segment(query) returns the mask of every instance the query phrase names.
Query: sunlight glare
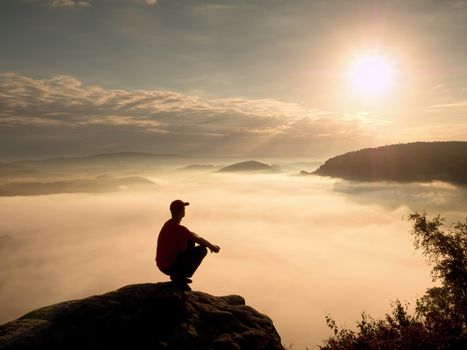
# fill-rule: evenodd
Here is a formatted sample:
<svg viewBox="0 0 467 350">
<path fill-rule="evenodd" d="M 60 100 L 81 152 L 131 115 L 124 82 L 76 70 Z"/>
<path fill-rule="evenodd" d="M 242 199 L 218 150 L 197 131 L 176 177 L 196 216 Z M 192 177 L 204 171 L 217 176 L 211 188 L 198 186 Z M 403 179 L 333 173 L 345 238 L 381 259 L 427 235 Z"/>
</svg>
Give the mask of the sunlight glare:
<svg viewBox="0 0 467 350">
<path fill-rule="evenodd" d="M 380 96 L 388 92 L 394 80 L 394 71 L 390 59 L 378 53 L 368 53 L 358 57 L 352 62 L 350 70 L 350 82 L 352 91 L 353 91 L 364 97 L 371 96 Z"/>
</svg>

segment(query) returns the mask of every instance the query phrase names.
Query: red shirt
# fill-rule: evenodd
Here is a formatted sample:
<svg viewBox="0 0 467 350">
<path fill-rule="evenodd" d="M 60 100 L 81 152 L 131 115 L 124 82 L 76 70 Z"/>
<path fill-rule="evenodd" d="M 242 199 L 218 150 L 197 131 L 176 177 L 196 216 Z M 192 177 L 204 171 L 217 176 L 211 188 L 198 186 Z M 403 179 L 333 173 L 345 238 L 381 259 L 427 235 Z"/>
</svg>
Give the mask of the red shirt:
<svg viewBox="0 0 467 350">
<path fill-rule="evenodd" d="M 181 225 L 171 218 L 163 226 L 158 236 L 156 256 L 156 263 L 160 270 L 166 270 L 170 268 L 176 259 L 178 254 L 186 249 L 187 245 L 187 241 L 195 239 L 193 235 L 186 227 Z"/>
</svg>

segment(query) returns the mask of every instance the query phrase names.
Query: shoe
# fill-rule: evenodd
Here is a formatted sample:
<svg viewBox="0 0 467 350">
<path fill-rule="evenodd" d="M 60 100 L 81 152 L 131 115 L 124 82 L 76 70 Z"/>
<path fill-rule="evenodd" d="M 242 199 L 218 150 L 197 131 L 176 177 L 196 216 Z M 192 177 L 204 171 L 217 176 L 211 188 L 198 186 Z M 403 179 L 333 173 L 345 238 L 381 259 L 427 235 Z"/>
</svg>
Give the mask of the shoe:
<svg viewBox="0 0 467 350">
<path fill-rule="evenodd" d="M 180 281 L 172 281 L 173 284 L 182 291 L 191 291 L 191 289 L 188 285 L 188 284 L 185 283 Z"/>
<path fill-rule="evenodd" d="M 192 280 L 188 278 L 178 278 L 174 276 L 171 276 L 171 280 L 173 284 L 183 291 L 191 291 L 191 289 L 188 285 L 188 283 L 192 283 Z"/>
<path fill-rule="evenodd" d="M 170 276 L 171 281 L 175 283 L 180 282 L 180 283 L 191 284 L 193 282 L 190 278 L 186 277 Z"/>
</svg>

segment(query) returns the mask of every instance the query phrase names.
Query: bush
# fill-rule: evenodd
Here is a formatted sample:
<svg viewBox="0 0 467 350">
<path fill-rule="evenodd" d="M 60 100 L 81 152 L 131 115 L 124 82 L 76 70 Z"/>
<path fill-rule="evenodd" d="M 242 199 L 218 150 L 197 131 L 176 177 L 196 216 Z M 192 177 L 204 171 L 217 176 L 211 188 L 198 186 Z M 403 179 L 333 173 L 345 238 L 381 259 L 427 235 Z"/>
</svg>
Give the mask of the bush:
<svg viewBox="0 0 467 350">
<path fill-rule="evenodd" d="M 412 232 L 415 248 L 422 250 L 422 254 L 426 256 L 433 267 L 432 271 L 433 281 L 441 281 L 441 286 L 428 289 L 423 297 L 417 300 L 415 314 L 411 316 L 404 305 L 398 300 L 392 304 L 390 313 L 381 320 L 376 320 L 363 313 L 357 324 L 357 331 L 339 329 L 330 315 L 326 316 L 327 324 L 335 334 L 326 340 L 320 350 L 347 349 L 467 349 L 467 217 L 464 223 L 458 222 L 445 232 L 441 230 L 445 220 L 439 215 L 430 220 L 425 213 L 414 213 L 409 216 L 409 220 L 414 221 Z"/>
</svg>

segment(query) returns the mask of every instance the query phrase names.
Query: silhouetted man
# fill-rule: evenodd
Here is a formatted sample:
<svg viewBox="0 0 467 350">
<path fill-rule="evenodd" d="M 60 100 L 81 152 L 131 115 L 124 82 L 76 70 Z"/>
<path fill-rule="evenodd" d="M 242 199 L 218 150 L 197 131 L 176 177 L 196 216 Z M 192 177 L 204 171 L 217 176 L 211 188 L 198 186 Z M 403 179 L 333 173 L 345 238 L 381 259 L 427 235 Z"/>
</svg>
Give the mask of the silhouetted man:
<svg viewBox="0 0 467 350">
<path fill-rule="evenodd" d="M 207 249 L 215 253 L 219 253 L 220 247 L 212 244 L 189 230 L 184 226 L 180 225 L 181 220 L 185 215 L 185 207 L 190 203 L 179 200 L 174 200 L 170 205 L 170 209 L 172 218 L 165 223 L 160 231 L 157 243 L 156 262 L 159 269 L 164 273 L 170 276 L 172 282 L 178 286 L 183 290 L 192 290 L 187 284 L 192 282 L 190 278 L 198 268 L 207 253 Z"/>
</svg>

